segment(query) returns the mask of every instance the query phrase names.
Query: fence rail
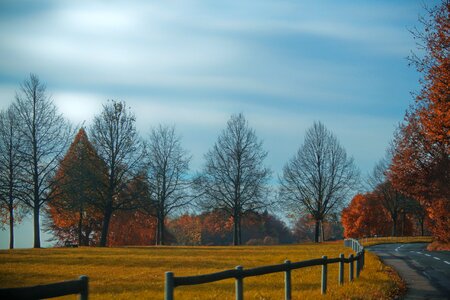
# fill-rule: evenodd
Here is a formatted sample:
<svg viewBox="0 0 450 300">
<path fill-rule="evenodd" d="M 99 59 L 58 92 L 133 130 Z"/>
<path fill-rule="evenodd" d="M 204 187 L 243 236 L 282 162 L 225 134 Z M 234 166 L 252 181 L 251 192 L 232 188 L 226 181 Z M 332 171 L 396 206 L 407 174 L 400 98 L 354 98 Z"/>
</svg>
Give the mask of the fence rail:
<svg viewBox="0 0 450 300">
<path fill-rule="evenodd" d="M 195 285 L 214 282 L 222 280 L 235 278 L 235 288 L 236 300 L 243 300 L 243 279 L 247 277 L 258 276 L 274 273 L 285 272 L 285 299 L 290 300 L 292 291 L 291 276 L 291 271 L 302 268 L 313 266 L 322 266 L 321 287 L 322 294 L 326 294 L 327 286 L 327 268 L 328 264 L 339 263 L 338 281 L 341 286 L 344 282 L 344 263 L 349 264 L 349 281 L 353 281 L 355 274 L 357 279 L 364 265 L 365 248 L 356 240 L 347 238 L 344 242 L 344 246 L 353 248 L 357 255 L 350 254 L 348 258 L 344 258 L 344 254 L 340 254 L 339 258 L 333 258 L 329 259 L 326 255 L 321 258 L 295 262 L 291 262 L 287 260 L 282 264 L 278 264 L 258 267 L 249 269 L 245 269 L 241 266 L 237 266 L 236 268 L 219 272 L 195 276 L 175 277 L 173 272 L 165 272 L 165 300 L 174 300 L 174 289 L 179 286 Z M 356 267 L 356 274 L 354 273 Z"/>
<path fill-rule="evenodd" d="M 59 297 L 69 295 L 76 294 L 80 294 L 80 300 L 88 300 L 88 276 L 80 276 L 78 280 L 67 281 L 56 283 L 44 285 L 40 285 L 28 287 L 12 288 L 0 288 L 0 299 L 39 299 Z"/>
</svg>

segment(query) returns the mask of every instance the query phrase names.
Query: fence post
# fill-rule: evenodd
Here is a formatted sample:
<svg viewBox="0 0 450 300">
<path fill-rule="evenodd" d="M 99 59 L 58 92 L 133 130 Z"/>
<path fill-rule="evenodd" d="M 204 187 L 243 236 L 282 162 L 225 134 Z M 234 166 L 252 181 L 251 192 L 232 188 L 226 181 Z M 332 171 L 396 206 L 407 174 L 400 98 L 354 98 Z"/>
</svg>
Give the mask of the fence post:
<svg viewBox="0 0 450 300">
<path fill-rule="evenodd" d="M 360 271 L 361 265 L 360 258 L 361 260 L 362 255 L 363 254 L 359 253 L 358 252 L 359 256 L 357 254 L 356 258 L 355 263 L 356 261 L 356 267 L 355 265 L 356 273 L 356 278 L 359 278 Z"/>
<path fill-rule="evenodd" d="M 243 300 L 243 279 L 240 274 L 236 277 L 235 285 L 236 293 L 236 300 Z M 235 269 L 239 271 L 242 271 L 243 267 L 241 266 L 236 266 Z"/>
<path fill-rule="evenodd" d="M 88 300 L 88 277 L 84 275 L 83 275 L 79 277 L 80 282 L 81 280 L 82 289 L 80 293 L 80 295 L 79 299 L 82 300 Z"/>
<path fill-rule="evenodd" d="M 361 269 L 365 268 L 364 267 L 365 261 L 365 249 L 363 249 L 362 252 L 362 264 Z"/>
<path fill-rule="evenodd" d="M 286 264 L 288 269 L 285 272 L 285 300 L 291 300 L 291 276 L 290 263 L 292 263 L 288 260 L 285 260 L 285 264 Z"/>
<path fill-rule="evenodd" d="M 339 275 L 338 279 L 339 285 L 343 285 L 344 283 L 344 254 L 341 253 L 339 256 L 340 260 L 339 265 Z"/>
<path fill-rule="evenodd" d="M 174 276 L 173 272 L 165 272 L 165 300 L 173 300 L 174 298 Z"/>
<path fill-rule="evenodd" d="M 349 280 L 350 282 L 353 281 L 353 254 L 350 254 L 349 257 L 350 262 L 349 263 Z"/>
<path fill-rule="evenodd" d="M 323 265 L 322 266 L 322 279 L 321 292 L 322 294 L 326 294 L 327 286 L 327 256 L 322 256 L 322 258 L 324 261 Z"/>
</svg>

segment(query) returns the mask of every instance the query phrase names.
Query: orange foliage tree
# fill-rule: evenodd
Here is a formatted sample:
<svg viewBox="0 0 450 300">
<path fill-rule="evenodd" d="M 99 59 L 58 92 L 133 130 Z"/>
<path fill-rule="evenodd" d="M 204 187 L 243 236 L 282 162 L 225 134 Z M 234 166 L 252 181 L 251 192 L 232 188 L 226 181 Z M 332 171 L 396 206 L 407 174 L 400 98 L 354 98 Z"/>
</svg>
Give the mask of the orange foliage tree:
<svg viewBox="0 0 450 300">
<path fill-rule="evenodd" d="M 157 224 L 156 218 L 149 216 L 138 210 L 133 210 L 129 211 L 117 211 L 113 214 L 108 235 L 108 246 L 140 245 L 142 246 L 155 245 L 156 222 Z"/>
<path fill-rule="evenodd" d="M 443 1 L 441 5 L 429 10 L 429 19 L 422 19 L 425 28 L 424 32 L 416 32 L 414 36 L 420 40 L 426 55 L 420 57 L 416 56 L 411 57 L 411 61 L 415 64 L 418 70 L 424 75 L 421 81 L 422 89 L 416 100 L 416 104 L 406 115 L 404 124 L 401 125 L 398 133 L 395 138 L 395 152 L 389 174 L 394 187 L 413 198 L 418 199 L 428 212 L 429 221 L 433 235 L 441 242 L 450 242 L 450 105 L 450 60 L 448 48 L 450 41 L 450 1 Z"/>
<path fill-rule="evenodd" d="M 180 245 L 201 245 L 202 241 L 202 221 L 199 216 L 185 214 L 173 220 L 169 224 L 169 229 L 172 234 L 176 240 L 176 243 Z"/>
<path fill-rule="evenodd" d="M 47 226 L 53 233 L 60 244 L 68 240 L 76 242 L 80 245 L 91 245 L 95 244 L 101 224 L 102 213 L 90 204 L 96 199 L 102 197 L 103 193 L 102 189 L 104 177 L 104 164 L 89 141 L 85 130 L 81 128 L 75 138 L 68 151 L 60 164 L 55 177 L 55 184 L 52 192 L 55 196 L 53 200 L 49 202 L 47 210 L 51 220 Z"/>
<path fill-rule="evenodd" d="M 382 204 L 379 197 L 375 194 L 369 194 L 357 194 L 346 208 L 343 209 L 342 214 L 342 222 L 344 229 L 344 236 L 348 238 L 359 238 L 367 236 L 372 236 L 376 235 L 380 236 L 384 236 L 389 234 L 392 223 L 391 221 L 385 221 L 390 219 L 389 214 Z"/>
</svg>

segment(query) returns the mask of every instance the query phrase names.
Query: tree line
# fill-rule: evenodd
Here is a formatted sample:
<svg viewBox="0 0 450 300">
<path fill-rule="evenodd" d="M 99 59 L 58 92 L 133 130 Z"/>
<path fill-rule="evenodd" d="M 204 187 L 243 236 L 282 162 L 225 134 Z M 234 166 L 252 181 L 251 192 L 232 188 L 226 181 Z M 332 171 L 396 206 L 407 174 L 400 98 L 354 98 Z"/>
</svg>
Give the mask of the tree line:
<svg viewBox="0 0 450 300">
<path fill-rule="evenodd" d="M 427 10 L 427 15 L 419 19 L 424 30 L 413 29 L 412 33 L 422 53 L 410 55 L 409 62 L 423 75 L 420 81 L 421 89 L 416 95 L 415 103 L 407 110 L 404 120 L 399 127 L 385 157 L 376 165 L 369 181 L 369 192 L 355 197 L 347 209 L 343 213 L 343 219 L 346 235 L 356 237 L 375 234 L 382 235 L 402 235 L 410 233 L 414 228 L 423 235 L 427 228 L 434 235 L 436 244 L 443 244 L 442 248 L 449 249 L 450 233 L 450 59 L 449 55 L 450 35 L 450 1 L 446 0 Z"/>
<path fill-rule="evenodd" d="M 268 153 L 243 114 L 232 115 L 213 146 L 204 156 L 204 165 L 201 171 L 191 174 L 189 166 L 191 156 L 182 146 L 180 137 L 174 127 L 163 125 L 153 127 L 145 139 L 137 133 L 135 116 L 125 102 L 112 100 L 104 104 L 101 112 L 95 116 L 89 129 L 81 128 L 77 133 L 58 111 L 37 75 L 32 74 L 21 85 L 12 104 L 0 114 L 0 184 L 0 194 L 3 222 L 9 222 L 11 249 L 14 241 L 13 222 L 26 214 L 32 214 L 34 221 L 34 247 L 40 247 L 40 217 L 44 212 L 48 217 L 44 227 L 61 239 L 72 239 L 81 245 L 94 244 L 105 247 L 112 238 L 110 229 L 113 216 L 132 227 L 140 222 L 154 233 L 154 244 L 163 245 L 174 236 L 166 227 L 171 222 L 172 233 L 180 230 L 173 227 L 176 222 L 186 223 L 188 216 L 179 217 L 183 212 L 195 210 L 203 216 L 218 214 L 232 224 L 231 244 L 242 245 L 243 226 L 252 222 L 260 227 L 270 219 L 288 236 L 282 221 L 264 211 L 271 207 L 282 208 L 290 215 L 312 216 L 315 222 L 314 241 L 319 241 L 321 228 L 329 215 L 338 212 L 356 184 L 358 176 L 353 160 L 349 158 L 335 136 L 319 121 L 307 130 L 305 141 L 298 152 L 285 166 L 279 180 L 281 188 L 277 190 L 269 183 L 273 172 L 264 164 Z M 280 234 L 275 238 L 284 239 Z"/>
<path fill-rule="evenodd" d="M 307 130 L 303 143 L 278 175 L 278 188 L 274 187 L 271 170 L 264 164 L 268 153 L 243 114 L 232 115 L 214 144 L 205 154 L 203 168 L 192 174 L 189 166 L 191 158 L 174 127 L 163 125 L 152 128 L 145 139 L 136 130 L 136 118 L 125 102 L 111 100 L 104 104 L 101 112 L 95 116 L 91 128 L 82 128 L 77 132 L 59 112 L 47 93 L 45 86 L 34 73 L 21 84 L 10 107 L 0 113 L 0 224 L 10 223 L 10 248 L 14 246 L 14 223 L 30 213 L 34 221 L 34 247 L 40 247 L 40 216 L 42 212 L 49 216 L 45 227 L 62 240 L 70 238 L 83 245 L 92 244 L 103 246 L 123 243 L 126 239 L 159 245 L 183 240 L 187 244 L 228 242 L 237 245 L 249 241 L 248 232 L 256 232 L 253 236 L 258 242 L 274 236 L 281 240 L 288 236 L 279 220 L 264 211 L 272 207 L 297 220 L 289 238 L 295 241 L 295 233 L 310 237 L 316 242 L 324 239 L 325 232 L 334 236 L 338 231 L 334 225 L 342 217 L 346 236 L 425 234 L 429 230 L 439 243 L 450 244 L 450 91 L 449 26 L 450 2 L 446 0 L 428 11 L 428 16 L 420 19 L 425 30 L 413 30 L 413 34 L 423 54 L 410 56 L 409 60 L 423 75 L 415 104 L 408 109 L 385 156 L 375 167 L 367 182 L 367 192 L 356 195 L 347 207 L 342 210 L 359 185 L 359 173 L 352 158 L 348 156 L 335 135 L 318 121 Z M 277 229 L 275 233 L 267 228 L 268 224 Z"/>
</svg>

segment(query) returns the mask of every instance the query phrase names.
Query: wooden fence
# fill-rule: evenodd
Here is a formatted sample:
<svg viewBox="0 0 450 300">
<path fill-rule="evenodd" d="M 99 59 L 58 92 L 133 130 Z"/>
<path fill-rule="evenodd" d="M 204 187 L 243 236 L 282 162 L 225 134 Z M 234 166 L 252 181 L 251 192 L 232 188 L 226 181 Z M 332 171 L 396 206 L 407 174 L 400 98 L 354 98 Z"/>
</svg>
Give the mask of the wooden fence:
<svg viewBox="0 0 450 300">
<path fill-rule="evenodd" d="M 297 262 L 291 262 L 287 260 L 282 264 L 270 265 L 248 269 L 244 269 L 242 266 L 238 266 L 234 269 L 227 270 L 215 273 L 196 276 L 175 277 L 173 272 L 165 272 L 165 300 L 174 300 L 174 289 L 179 286 L 194 285 L 209 283 L 222 280 L 235 278 L 235 300 L 243 300 L 244 284 L 243 279 L 247 277 L 258 276 L 274 273 L 284 272 L 285 292 L 285 299 L 290 300 L 292 288 L 291 281 L 291 271 L 302 268 L 314 266 L 322 266 L 321 287 L 322 294 L 326 294 L 327 288 L 327 264 L 339 263 L 338 281 L 341 286 L 344 282 L 344 264 L 349 264 L 349 281 L 353 281 L 354 277 L 358 278 L 364 266 L 365 249 L 357 240 L 351 239 L 346 239 L 343 246 L 350 247 L 356 252 L 356 255 L 350 254 L 348 258 L 344 258 L 344 254 L 340 254 L 339 258 L 327 258 L 327 256 L 322 256 L 322 258 L 315 259 Z"/>
<path fill-rule="evenodd" d="M 88 276 L 80 276 L 78 280 L 67 281 L 45 285 L 40 285 L 28 287 L 14 288 L 4 288 L 0 289 L 0 299 L 38 299 L 51 298 L 69 295 L 74 294 L 80 294 L 80 300 L 88 300 Z"/>
</svg>

